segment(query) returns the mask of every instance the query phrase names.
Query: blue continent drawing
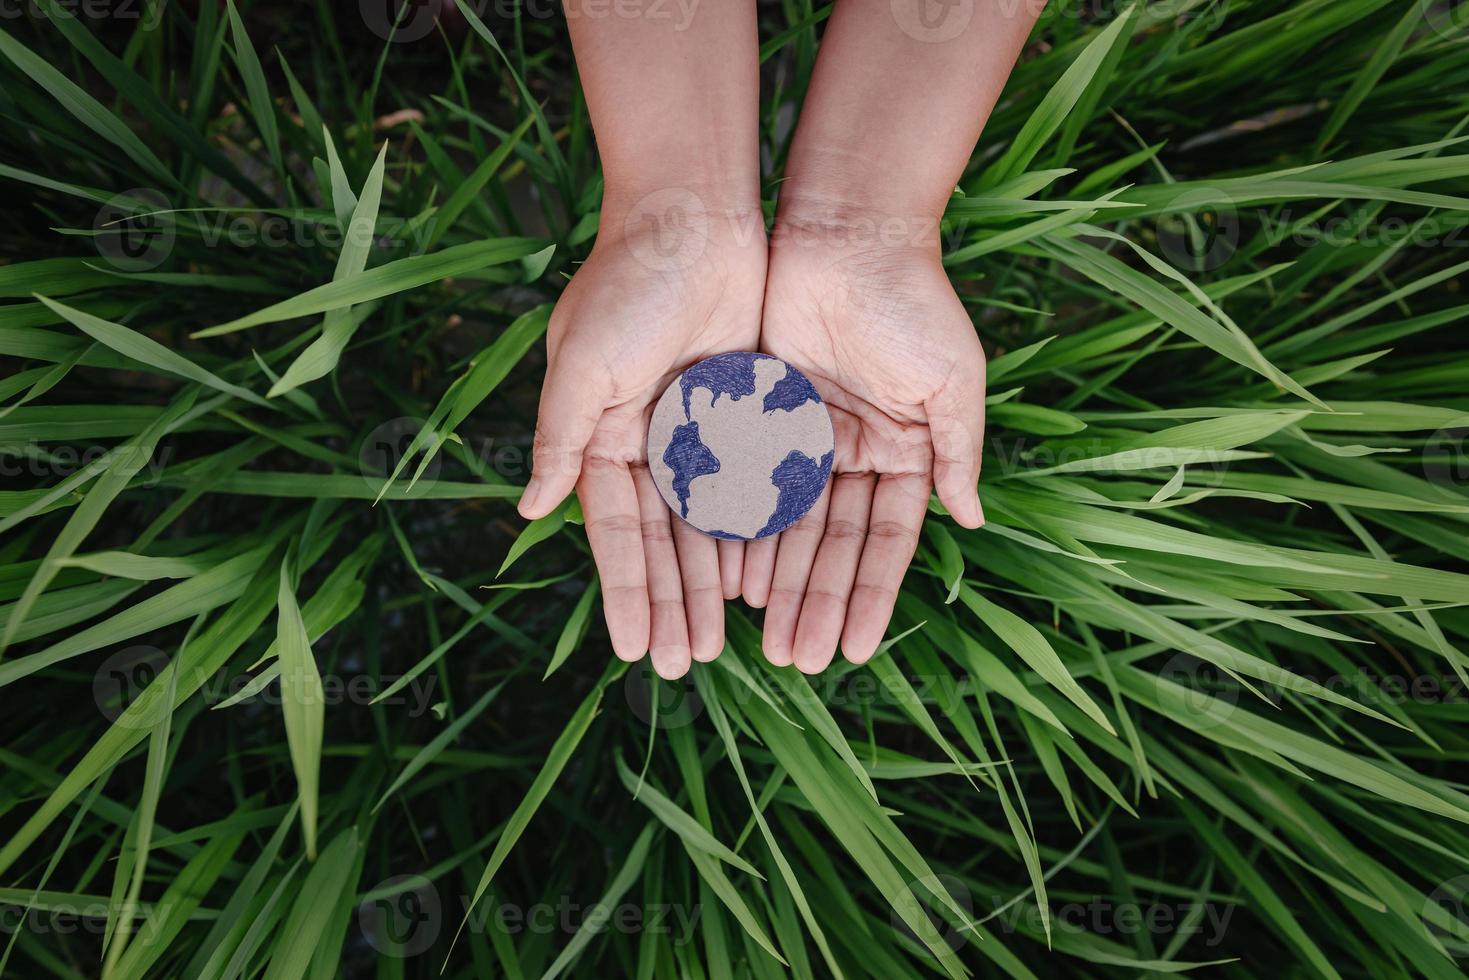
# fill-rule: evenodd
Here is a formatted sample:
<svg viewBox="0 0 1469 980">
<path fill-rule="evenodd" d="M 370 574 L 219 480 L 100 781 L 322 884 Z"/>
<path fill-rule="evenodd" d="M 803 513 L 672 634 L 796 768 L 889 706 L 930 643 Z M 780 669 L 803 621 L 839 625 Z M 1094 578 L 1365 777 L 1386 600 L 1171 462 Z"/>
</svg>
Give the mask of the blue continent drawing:
<svg viewBox="0 0 1469 980">
<path fill-rule="evenodd" d="M 819 462 L 798 451 L 792 451 L 775 467 L 770 480 L 779 489 L 775 508 L 766 524 L 754 537 L 761 538 L 785 529 L 810 510 L 822 492 L 830 475 L 833 459 L 833 452 L 826 453 Z"/>
<path fill-rule="evenodd" d="M 829 425 L 821 396 L 800 370 L 770 355 L 751 352 L 719 354 L 689 367 L 678 379 L 678 396 L 671 389 L 660 406 L 667 435 L 654 479 L 675 513 L 714 538 L 749 541 L 781 532 L 807 513 L 824 490 L 833 466 Z M 738 460 L 720 456 L 732 450 L 740 456 Z M 680 401 L 684 417 L 678 419 Z"/>
<path fill-rule="evenodd" d="M 821 404 L 821 398 L 807 378 L 788 364 L 785 376 L 779 380 L 765 396 L 762 406 L 763 411 L 768 413 L 775 410 L 792 411 L 809 400 Z"/>
<path fill-rule="evenodd" d="M 719 460 L 700 439 L 698 423 L 691 421 L 675 428 L 662 458 L 673 474 L 673 487 L 679 501 L 682 517 L 688 517 L 688 501 L 691 481 L 700 476 L 719 472 L 721 465 Z"/>
<path fill-rule="evenodd" d="M 708 389 L 713 394 L 711 404 L 717 402 L 720 395 L 728 394 L 733 401 L 754 394 L 757 382 L 754 366 L 757 359 L 766 356 L 747 352 L 732 352 L 711 357 L 692 366 L 683 373 L 680 378 L 683 406 L 686 418 L 690 417 L 690 400 L 693 389 L 700 387 Z"/>
</svg>

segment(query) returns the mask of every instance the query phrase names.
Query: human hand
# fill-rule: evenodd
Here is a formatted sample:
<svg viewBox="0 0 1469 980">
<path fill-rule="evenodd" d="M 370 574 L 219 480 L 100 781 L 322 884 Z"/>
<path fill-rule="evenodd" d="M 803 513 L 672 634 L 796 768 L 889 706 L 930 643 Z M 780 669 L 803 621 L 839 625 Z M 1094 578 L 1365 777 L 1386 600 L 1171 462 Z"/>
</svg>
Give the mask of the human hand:
<svg viewBox="0 0 1469 980">
<path fill-rule="evenodd" d="M 644 455 L 649 416 L 665 388 L 687 365 L 721 352 L 754 349 L 758 340 L 767 251 L 759 210 L 712 209 L 693 191 L 672 188 L 647 195 L 630 208 L 604 205 L 602 231 L 589 258 L 576 272 L 554 309 L 548 330 L 548 364 L 536 428 L 532 477 L 518 507 L 522 516 L 532 519 L 551 512 L 575 487 L 601 581 L 605 615 L 614 652 L 625 661 L 636 661 L 650 650 L 654 670 L 665 679 L 683 676 L 692 660 L 709 661 L 718 655 L 724 644 L 724 598 L 738 595 L 743 543 L 709 538 L 673 516 L 654 486 Z"/>
<path fill-rule="evenodd" d="M 972 324 L 940 265 L 938 220 L 970 164 L 972 150 L 1043 4 L 970 4 L 932 22 L 925 0 L 850 0 L 834 5 L 783 169 L 763 315 L 762 349 L 793 364 L 810 378 L 831 409 L 836 437 L 833 486 L 806 518 L 771 542 L 753 542 L 746 547 L 742 591 L 751 605 L 767 605 L 763 643 L 768 659 L 813 673 L 826 667 L 839 644 L 848 660 L 870 659 L 883 638 L 904 572 L 915 550 L 931 486 L 959 524 L 975 528 L 984 521 L 976 489 L 983 424 L 984 358 Z M 1012 163 L 1021 169 L 1030 158 L 1017 155 Z"/>
<path fill-rule="evenodd" d="M 932 487 L 958 524 L 973 528 L 984 523 L 977 490 L 983 429 L 984 355 L 972 323 L 940 264 L 936 218 L 917 220 L 825 210 L 807 217 L 796 207 L 784 209 L 772 237 L 760 347 L 806 373 L 830 408 L 836 438 L 832 484 L 807 517 L 777 537 L 747 544 L 741 591 L 752 606 L 766 606 L 763 649 L 770 662 L 814 674 L 829 665 L 839 644 L 847 660 L 861 664 L 873 655 L 883 638 L 903 576 L 915 551 Z"/>
</svg>

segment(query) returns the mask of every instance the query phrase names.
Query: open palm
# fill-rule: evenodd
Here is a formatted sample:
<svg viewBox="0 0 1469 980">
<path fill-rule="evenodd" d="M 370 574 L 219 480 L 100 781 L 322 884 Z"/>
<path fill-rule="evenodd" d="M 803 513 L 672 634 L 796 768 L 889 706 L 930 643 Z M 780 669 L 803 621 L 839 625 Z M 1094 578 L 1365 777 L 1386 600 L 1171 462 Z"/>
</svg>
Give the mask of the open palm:
<svg viewBox="0 0 1469 980">
<path fill-rule="evenodd" d="M 587 536 L 599 571 L 606 619 L 613 649 L 623 660 L 637 660 L 650 650 L 655 671 L 670 679 L 686 673 L 691 659 L 712 660 L 723 647 L 723 598 L 736 592 L 741 545 L 708 538 L 672 516 L 651 479 L 644 454 L 648 421 L 654 404 L 672 379 L 691 363 L 724 351 L 752 349 L 757 342 L 765 261 L 764 239 L 737 246 L 701 240 L 681 256 L 656 228 L 645 238 L 602 239 L 566 288 L 553 313 L 548 332 L 548 366 L 537 423 L 532 480 L 520 504 L 521 515 L 532 519 L 550 512 L 575 487 L 585 516 Z M 727 589 L 721 587 L 721 558 L 730 569 Z"/>
<path fill-rule="evenodd" d="M 761 349 L 794 364 L 811 379 L 831 411 L 835 432 L 834 481 L 809 515 L 776 538 L 751 543 L 746 550 L 741 591 L 752 605 L 767 606 L 763 644 L 769 660 L 813 673 L 826 668 L 839 646 L 851 662 L 866 662 L 882 641 L 904 573 L 914 553 L 932 488 L 959 524 L 975 528 L 984 521 L 976 490 L 983 423 L 984 356 L 970 319 L 942 270 L 936 249 L 782 240 L 778 232 L 771 250 L 761 333 Z"/>
</svg>

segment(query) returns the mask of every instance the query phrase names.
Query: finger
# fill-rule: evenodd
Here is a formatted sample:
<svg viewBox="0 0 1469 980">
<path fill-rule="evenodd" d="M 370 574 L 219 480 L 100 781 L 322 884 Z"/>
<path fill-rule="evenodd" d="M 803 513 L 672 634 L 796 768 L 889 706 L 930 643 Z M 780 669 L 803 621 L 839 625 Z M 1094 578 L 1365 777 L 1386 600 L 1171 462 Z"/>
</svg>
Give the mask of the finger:
<svg viewBox="0 0 1469 980">
<path fill-rule="evenodd" d="M 605 372 L 584 370 L 568 352 L 564 351 L 550 365 L 543 385 L 534 438 L 531 477 L 518 505 L 519 514 L 528 519 L 539 518 L 553 511 L 577 484 L 584 461 L 584 454 L 611 393 L 606 391 Z"/>
<path fill-rule="evenodd" d="M 741 541 L 718 539 L 717 544 L 723 599 L 732 600 L 740 597 L 745 551 L 745 543 Z"/>
<path fill-rule="evenodd" d="M 793 662 L 792 649 L 801 609 L 813 563 L 824 533 L 831 494 L 829 487 L 820 496 L 810 512 L 781 534 L 763 629 L 763 649 L 768 661 L 777 666 L 787 666 Z"/>
<path fill-rule="evenodd" d="M 648 649 L 650 630 L 650 614 L 638 496 L 630 472 L 626 466 L 596 457 L 588 457 L 577 486 L 587 536 L 597 567 L 602 588 L 604 613 L 613 649 L 620 660 L 638 661 Z"/>
<path fill-rule="evenodd" d="M 673 516 L 658 491 L 646 466 L 632 467 L 641 517 L 641 529 L 651 617 L 649 648 L 654 670 L 665 679 L 677 679 L 687 673 L 691 658 L 688 628 L 678 561 L 672 536 Z"/>
<path fill-rule="evenodd" d="M 671 518 L 677 562 L 680 569 L 691 656 L 694 661 L 707 662 L 716 659 L 724 645 L 724 597 L 721 579 L 719 541 L 700 532 L 682 520 Z"/>
<path fill-rule="evenodd" d="M 981 362 L 976 377 L 944 386 L 925 406 L 934 453 L 933 474 L 934 485 L 939 498 L 956 522 L 965 527 L 977 528 L 985 522 L 977 487 L 980 470 L 984 425 L 984 394 L 983 367 Z"/>
<path fill-rule="evenodd" d="M 904 575 L 914 555 L 929 499 L 930 483 L 926 474 L 891 474 L 880 476 L 874 493 L 866 538 L 848 608 L 841 644 L 843 655 L 851 662 L 861 664 L 871 658 L 883 640 Z"/>
<path fill-rule="evenodd" d="M 874 474 L 842 474 L 833 482 L 825 529 L 812 567 L 800 613 L 793 645 L 793 659 L 798 669 L 805 673 L 817 673 L 828 665 L 836 652 L 865 538 L 875 482 Z"/>
<path fill-rule="evenodd" d="M 763 608 L 768 602 L 777 553 L 779 534 L 750 541 L 745 544 L 741 585 L 741 591 L 748 605 L 754 608 Z"/>
</svg>

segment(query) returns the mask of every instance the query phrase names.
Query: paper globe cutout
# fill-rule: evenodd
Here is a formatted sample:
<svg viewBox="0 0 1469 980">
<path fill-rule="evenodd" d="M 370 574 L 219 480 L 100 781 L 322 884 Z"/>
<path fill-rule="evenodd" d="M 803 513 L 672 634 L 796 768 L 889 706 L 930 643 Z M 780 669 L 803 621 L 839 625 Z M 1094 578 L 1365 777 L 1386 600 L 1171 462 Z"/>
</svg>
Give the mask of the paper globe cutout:
<svg viewBox="0 0 1469 980">
<path fill-rule="evenodd" d="M 700 531 L 721 538 L 749 541 L 781 532 L 802 518 L 818 500 L 831 475 L 834 441 L 830 415 L 814 387 L 800 371 L 776 357 L 749 352 L 719 354 L 691 366 L 670 384 L 653 411 L 648 437 L 648 462 L 655 484 L 673 512 Z"/>
</svg>

